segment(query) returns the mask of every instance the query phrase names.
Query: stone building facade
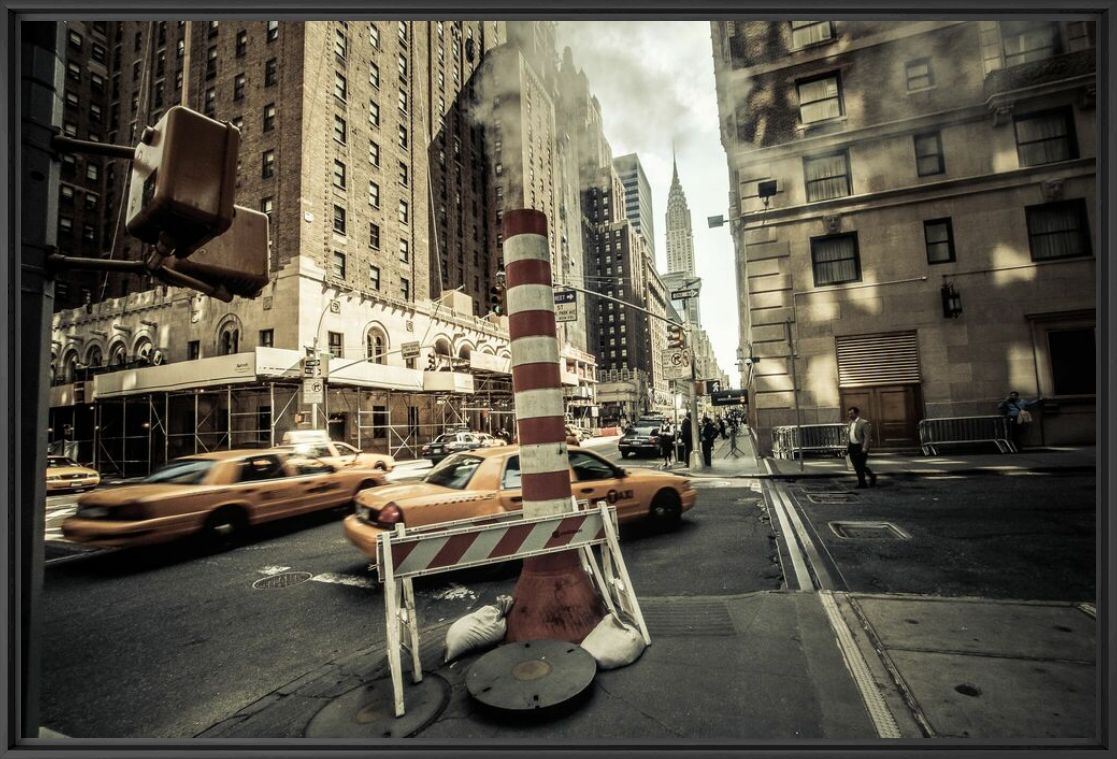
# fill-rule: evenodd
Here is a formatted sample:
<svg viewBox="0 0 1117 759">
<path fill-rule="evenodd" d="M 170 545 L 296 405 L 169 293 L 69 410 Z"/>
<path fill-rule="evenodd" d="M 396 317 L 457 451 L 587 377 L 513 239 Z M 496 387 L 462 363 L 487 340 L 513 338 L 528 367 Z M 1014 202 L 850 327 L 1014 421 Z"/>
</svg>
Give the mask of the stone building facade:
<svg viewBox="0 0 1117 759">
<path fill-rule="evenodd" d="M 798 21 L 713 23 L 712 30 L 722 138 L 730 170 L 740 308 L 741 354 L 756 359 L 749 371 L 753 421 L 764 442 L 774 426 L 794 423 L 796 401 L 805 423 L 838 422 L 844 407 L 858 404 L 875 425 L 878 446 L 902 448 L 918 444 L 918 422 L 926 418 L 997 414 L 997 404 L 1010 390 L 1045 399 L 1026 443 L 1092 443 L 1095 434 L 1096 118 L 1094 107 L 1096 51 L 1092 24 L 1082 21 Z M 795 393 L 789 357 L 795 348 L 799 382 Z"/>
</svg>

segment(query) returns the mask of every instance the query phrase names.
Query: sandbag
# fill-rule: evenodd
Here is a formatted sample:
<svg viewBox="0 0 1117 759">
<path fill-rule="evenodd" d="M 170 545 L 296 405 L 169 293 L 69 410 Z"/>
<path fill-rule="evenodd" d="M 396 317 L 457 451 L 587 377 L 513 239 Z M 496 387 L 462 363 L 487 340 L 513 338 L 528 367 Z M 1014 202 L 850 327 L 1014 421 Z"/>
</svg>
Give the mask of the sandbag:
<svg viewBox="0 0 1117 759">
<path fill-rule="evenodd" d="M 582 648 L 591 654 L 597 663 L 599 669 L 605 670 L 617 668 L 633 663 L 642 653 L 646 646 L 638 629 L 621 621 L 615 614 L 609 614 L 603 618 L 581 643 Z"/>
<path fill-rule="evenodd" d="M 512 596 L 498 596 L 496 605 L 486 605 L 456 620 L 446 632 L 446 653 L 444 661 L 448 662 L 469 651 L 497 643 L 504 639 L 506 631 L 506 622 L 505 617 L 512 604 Z"/>
</svg>

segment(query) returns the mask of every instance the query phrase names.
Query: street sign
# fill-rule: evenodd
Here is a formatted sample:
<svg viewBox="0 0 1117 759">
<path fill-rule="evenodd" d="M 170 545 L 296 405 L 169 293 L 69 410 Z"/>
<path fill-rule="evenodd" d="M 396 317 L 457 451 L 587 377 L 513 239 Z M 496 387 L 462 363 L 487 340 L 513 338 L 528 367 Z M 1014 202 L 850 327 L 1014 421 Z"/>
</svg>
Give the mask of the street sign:
<svg viewBox="0 0 1117 759">
<path fill-rule="evenodd" d="M 410 341 L 401 344 L 401 354 L 403 359 L 406 360 L 418 358 L 420 354 L 420 343 L 417 341 Z"/>
<path fill-rule="evenodd" d="M 320 378 L 322 375 L 321 360 L 308 358 L 303 360 L 303 375 L 307 378 Z"/>
<path fill-rule="evenodd" d="M 689 350 L 685 349 L 678 349 L 665 351 L 663 362 L 664 378 L 669 379 L 678 379 L 689 378 L 691 371 L 691 359 Z"/>
<path fill-rule="evenodd" d="M 711 403 L 715 406 L 738 405 L 744 405 L 748 404 L 747 390 L 741 389 L 730 389 L 711 393 Z"/>
<path fill-rule="evenodd" d="M 555 291 L 554 296 L 555 316 L 557 322 L 573 322 L 578 320 L 577 299 L 577 292 L 572 290 L 566 291 Z"/>
<path fill-rule="evenodd" d="M 305 379 L 303 383 L 303 404 L 319 404 L 324 403 L 324 380 L 315 378 L 313 379 Z"/>
<path fill-rule="evenodd" d="M 685 288 L 682 289 L 671 291 L 670 296 L 671 300 L 682 300 L 696 298 L 699 296 L 699 290 L 692 288 Z"/>
<path fill-rule="evenodd" d="M 706 388 L 708 393 L 712 395 L 714 393 L 720 392 L 721 389 L 720 384 L 720 380 L 706 380 Z"/>
</svg>

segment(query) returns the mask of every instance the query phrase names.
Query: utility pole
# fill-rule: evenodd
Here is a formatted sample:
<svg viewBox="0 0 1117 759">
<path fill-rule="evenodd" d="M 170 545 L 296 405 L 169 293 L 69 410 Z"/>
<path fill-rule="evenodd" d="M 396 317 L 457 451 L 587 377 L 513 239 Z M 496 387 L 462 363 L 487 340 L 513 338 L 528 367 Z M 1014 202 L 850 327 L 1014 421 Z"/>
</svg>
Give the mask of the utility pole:
<svg viewBox="0 0 1117 759">
<path fill-rule="evenodd" d="M 692 471 L 702 466 L 702 460 L 700 452 L 700 442 L 698 408 L 696 363 L 695 359 L 694 324 L 688 320 L 686 323 L 688 347 L 690 354 L 691 375 L 690 388 L 691 438 L 692 443 L 690 461 L 686 462 Z M 689 299 L 684 299 L 684 312 L 689 308 Z"/>
<path fill-rule="evenodd" d="M 785 331 L 788 343 L 788 357 L 793 385 L 793 397 L 796 420 L 796 437 L 799 450 L 799 464 L 800 472 L 804 471 L 803 439 L 802 434 L 801 413 L 799 400 L 796 361 L 796 352 L 794 346 L 790 319 L 785 319 Z"/>
</svg>

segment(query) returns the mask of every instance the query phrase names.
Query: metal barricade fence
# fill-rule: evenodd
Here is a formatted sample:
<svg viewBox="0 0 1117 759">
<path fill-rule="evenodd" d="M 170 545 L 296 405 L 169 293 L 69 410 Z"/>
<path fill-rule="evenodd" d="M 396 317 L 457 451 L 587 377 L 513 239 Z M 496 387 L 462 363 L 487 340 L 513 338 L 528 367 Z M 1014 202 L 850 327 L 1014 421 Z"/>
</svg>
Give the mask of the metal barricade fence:
<svg viewBox="0 0 1117 759">
<path fill-rule="evenodd" d="M 1001 453 L 1013 452 L 1017 451 L 1011 439 L 1010 421 L 1006 416 L 982 416 L 958 417 L 925 419 L 919 422 L 919 433 L 921 448 L 924 455 L 938 455 L 937 447 L 942 445 L 982 443 L 994 443 Z"/>
<path fill-rule="evenodd" d="M 846 451 L 848 440 L 847 433 L 848 425 L 841 423 L 794 426 L 781 426 L 773 428 L 773 455 L 777 458 L 794 458 L 805 453 L 820 452 L 839 455 Z M 802 440 L 799 439 L 799 429 L 802 433 Z"/>
</svg>

